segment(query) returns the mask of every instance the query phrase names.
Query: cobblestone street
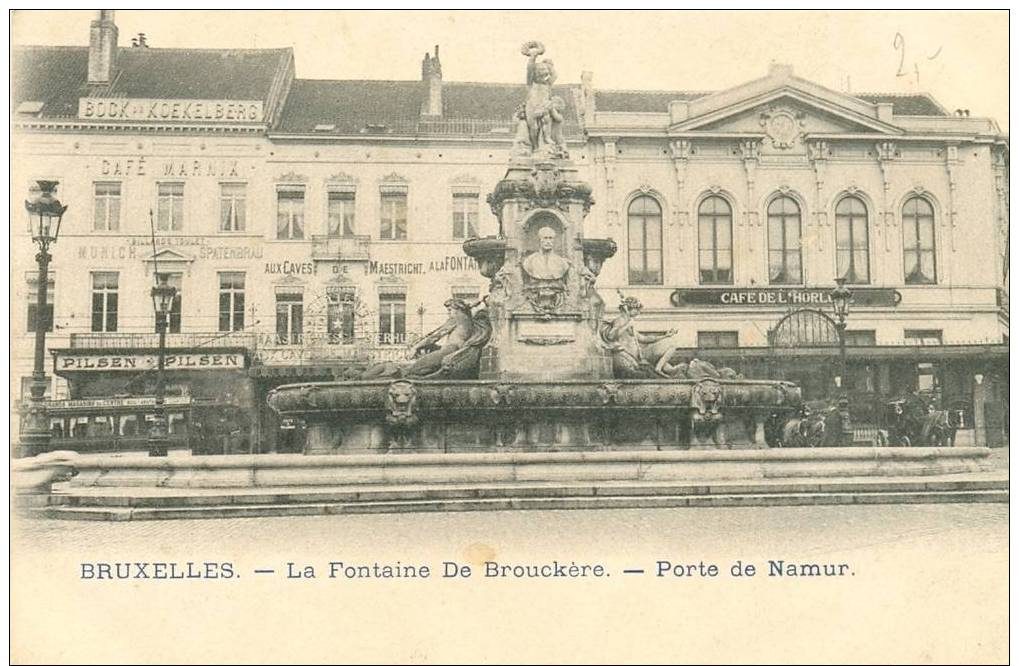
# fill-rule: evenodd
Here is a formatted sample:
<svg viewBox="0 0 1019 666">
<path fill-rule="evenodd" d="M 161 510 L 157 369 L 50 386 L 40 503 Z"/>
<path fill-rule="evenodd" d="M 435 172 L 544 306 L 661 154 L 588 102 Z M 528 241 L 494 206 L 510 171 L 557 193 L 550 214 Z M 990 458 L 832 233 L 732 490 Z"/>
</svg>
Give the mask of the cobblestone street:
<svg viewBox="0 0 1019 666">
<path fill-rule="evenodd" d="M 59 599 L 47 612 L 68 619 L 68 639 L 84 634 L 116 644 L 116 654 L 145 661 L 170 651 L 180 658 L 267 660 L 295 657 L 376 660 L 395 657 L 424 662 L 475 657 L 533 659 L 664 659 L 710 651 L 716 659 L 785 659 L 792 662 L 825 657 L 824 645 L 846 659 L 991 660 L 1003 658 L 1007 637 L 1007 506 L 1003 505 L 914 505 L 656 510 L 539 511 L 339 516 L 97 523 L 22 520 L 14 539 L 14 613 L 28 599 Z M 82 563 L 100 562 L 229 562 L 237 576 L 229 580 L 81 580 Z M 553 562 L 603 565 L 609 576 L 603 579 L 525 579 L 484 577 L 485 560 L 513 566 Z M 330 563 L 430 566 L 432 577 L 407 581 L 330 577 Z M 848 563 L 850 574 L 836 578 L 769 576 L 769 560 L 790 563 Z M 719 576 L 657 574 L 663 563 L 718 565 Z M 192 645 L 187 637 L 210 630 L 230 639 L 221 645 Z M 442 578 L 446 561 L 474 567 L 472 578 Z M 754 579 L 731 577 L 734 562 L 755 563 L 760 574 Z M 530 637 L 493 652 L 482 647 L 510 635 Z M 286 578 L 290 561 L 295 574 L 314 566 L 316 579 Z M 601 635 L 594 626 L 619 626 L 620 636 Z M 719 644 L 736 627 L 743 642 Z M 378 632 L 392 630 L 393 644 L 377 641 Z M 102 647 L 92 641 L 90 655 L 102 656 Z M 801 642 L 808 633 L 828 640 Z M 237 621 L 249 607 L 263 609 Z"/>
<path fill-rule="evenodd" d="M 602 555 L 619 553 L 618 544 L 629 544 L 637 550 L 674 549 L 678 543 L 685 549 L 709 553 L 757 551 L 762 555 L 799 540 L 798 554 L 902 547 L 907 544 L 943 538 L 992 552 L 1007 548 L 1007 505 L 923 505 L 841 506 L 661 510 L 482 512 L 442 514 L 402 514 L 128 522 L 124 523 L 48 520 L 24 520 L 19 523 L 18 547 L 43 551 L 96 552 L 107 556 L 119 553 L 157 553 L 179 557 L 232 543 L 244 551 L 289 554 L 297 547 L 326 553 L 355 544 L 360 551 L 444 552 L 461 541 L 494 541 L 528 553 L 554 555 L 563 545 Z"/>
</svg>

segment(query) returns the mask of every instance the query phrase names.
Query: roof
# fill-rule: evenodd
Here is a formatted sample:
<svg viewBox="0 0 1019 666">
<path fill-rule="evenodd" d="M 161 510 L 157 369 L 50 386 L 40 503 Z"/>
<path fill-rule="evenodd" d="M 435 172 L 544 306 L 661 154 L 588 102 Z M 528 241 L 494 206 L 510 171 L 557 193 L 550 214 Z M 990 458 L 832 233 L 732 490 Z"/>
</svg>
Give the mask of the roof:
<svg viewBox="0 0 1019 666">
<path fill-rule="evenodd" d="M 118 73 L 111 89 L 102 92 L 102 96 L 160 99 L 260 100 L 269 104 L 276 81 L 289 66 L 292 55 L 291 49 L 195 49 L 119 48 L 116 64 Z M 37 101 L 45 103 L 39 115 L 46 118 L 77 116 L 79 98 L 88 94 L 87 75 L 88 47 L 25 46 L 15 48 L 12 61 L 12 109 L 17 109 L 22 102 Z"/>
<path fill-rule="evenodd" d="M 88 47 L 23 46 L 13 49 L 11 110 L 17 110 L 23 102 L 42 102 L 42 108 L 30 112 L 41 118 L 76 117 L 79 98 L 90 94 L 125 98 L 259 100 L 266 103 L 267 119 L 274 120 L 272 111 L 294 66 L 292 49 L 213 49 L 119 48 L 116 67 L 118 72 L 111 88 L 91 92 L 87 83 Z M 526 99 L 525 84 L 442 82 L 443 114 L 437 119 L 420 114 L 427 94 L 427 84 L 419 81 L 325 80 L 293 80 L 275 129 L 279 133 L 512 135 L 514 110 Z M 672 100 L 694 100 L 712 93 L 703 91 L 595 90 L 595 109 L 604 112 L 641 112 L 666 113 Z M 860 94 L 855 97 L 870 103 L 892 103 L 895 115 L 944 116 L 949 115 L 929 94 Z M 567 139 L 582 136 L 575 101 L 581 91 L 579 85 L 558 85 L 553 92 L 565 101 L 565 132 Z"/>
<path fill-rule="evenodd" d="M 893 114 L 898 115 L 929 116 L 946 116 L 950 114 L 928 93 L 908 94 L 858 93 L 853 96 L 873 104 L 888 103 L 893 104 Z"/>
<path fill-rule="evenodd" d="M 595 100 L 596 110 L 602 112 L 643 112 L 664 113 L 668 112 L 669 101 L 678 100 L 688 101 L 712 94 L 713 91 L 651 91 L 629 90 L 595 91 Z M 912 116 L 946 116 L 950 114 L 928 93 L 906 94 L 859 93 L 852 96 L 871 104 L 888 103 L 893 104 L 893 114 Z"/>
<path fill-rule="evenodd" d="M 706 92 L 684 91 L 659 91 L 613 90 L 599 91 L 595 90 L 595 107 L 597 111 L 608 112 L 648 112 L 663 113 L 668 112 L 669 102 L 678 100 L 687 101 L 710 94 Z"/>
<path fill-rule="evenodd" d="M 443 112 L 440 119 L 420 115 L 427 93 L 427 84 L 420 81 L 340 80 L 314 80 L 304 79 L 293 82 L 277 131 L 285 133 L 311 133 L 320 125 L 319 133 L 354 134 L 510 134 L 514 110 L 526 99 L 526 86 L 511 84 L 443 82 L 442 89 Z M 575 86 L 554 86 L 553 93 L 565 101 L 565 132 L 568 138 L 580 135 L 573 93 Z"/>
</svg>

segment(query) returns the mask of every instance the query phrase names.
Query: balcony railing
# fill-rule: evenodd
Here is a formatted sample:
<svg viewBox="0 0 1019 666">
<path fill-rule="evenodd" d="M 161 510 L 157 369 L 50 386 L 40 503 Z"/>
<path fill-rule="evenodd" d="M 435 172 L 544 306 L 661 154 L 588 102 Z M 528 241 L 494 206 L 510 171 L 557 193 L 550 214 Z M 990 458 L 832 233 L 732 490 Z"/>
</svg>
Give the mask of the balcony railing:
<svg viewBox="0 0 1019 666">
<path fill-rule="evenodd" d="M 73 349 L 137 349 L 157 348 L 159 341 L 157 333 L 134 333 L 100 332 L 98 333 L 71 333 L 69 346 Z M 215 333 L 171 333 L 166 336 L 166 347 L 171 348 L 224 348 L 228 347 L 253 349 L 255 345 L 255 334 L 248 332 L 217 332 Z"/>
<path fill-rule="evenodd" d="M 312 258 L 318 260 L 331 260 L 364 261 L 369 260 L 369 245 L 372 237 L 365 235 L 358 235 L 346 237 L 340 237 L 316 235 L 312 237 Z"/>
</svg>

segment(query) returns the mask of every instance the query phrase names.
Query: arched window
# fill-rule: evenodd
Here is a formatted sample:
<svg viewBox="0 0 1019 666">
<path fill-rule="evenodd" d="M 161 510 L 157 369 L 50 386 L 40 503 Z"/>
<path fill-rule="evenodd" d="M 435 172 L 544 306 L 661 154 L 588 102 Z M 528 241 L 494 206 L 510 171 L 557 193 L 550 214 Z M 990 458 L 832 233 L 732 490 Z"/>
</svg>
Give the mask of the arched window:
<svg viewBox="0 0 1019 666">
<path fill-rule="evenodd" d="M 732 271 L 732 211 L 727 201 L 720 196 L 709 196 L 701 202 L 698 211 L 699 260 L 700 284 L 732 284 Z"/>
<path fill-rule="evenodd" d="M 629 284 L 662 284 L 662 209 L 653 197 L 643 195 L 635 198 L 628 207 L 628 240 Z"/>
<path fill-rule="evenodd" d="M 933 284 L 937 281 L 934 230 L 934 213 L 931 205 L 924 197 L 912 196 L 905 202 L 902 212 L 903 243 L 905 280 L 906 284 Z"/>
<path fill-rule="evenodd" d="M 837 274 L 851 284 L 865 284 L 870 282 L 869 267 L 869 250 L 868 219 L 866 206 L 860 198 L 853 196 L 846 196 L 837 203 L 836 210 L 836 248 Z"/>
<path fill-rule="evenodd" d="M 768 207 L 769 261 L 769 279 L 772 284 L 799 284 L 803 282 L 801 255 L 801 211 L 795 200 L 787 196 L 780 196 L 772 201 Z"/>
</svg>

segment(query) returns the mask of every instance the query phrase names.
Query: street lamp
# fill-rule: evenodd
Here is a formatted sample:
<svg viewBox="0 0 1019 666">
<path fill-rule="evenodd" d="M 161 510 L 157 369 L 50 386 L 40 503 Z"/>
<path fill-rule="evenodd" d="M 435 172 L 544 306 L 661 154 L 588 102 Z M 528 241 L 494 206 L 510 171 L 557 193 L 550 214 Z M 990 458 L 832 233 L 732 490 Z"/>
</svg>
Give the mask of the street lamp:
<svg viewBox="0 0 1019 666">
<path fill-rule="evenodd" d="M 848 376 L 846 346 L 846 331 L 852 292 L 845 285 L 845 278 L 835 278 L 836 286 L 830 293 L 836 329 L 838 334 L 840 358 L 840 373 L 836 383 L 840 391 L 838 402 L 838 407 L 842 424 L 842 444 L 852 444 L 852 432 L 850 424 L 849 403 L 847 388 L 850 384 Z"/>
<path fill-rule="evenodd" d="M 165 404 L 165 379 L 164 374 L 166 339 L 168 319 L 176 294 L 176 289 L 168 283 L 168 274 L 156 272 L 157 283 L 151 291 L 156 320 L 156 328 L 159 338 L 155 400 L 155 415 L 149 431 L 148 443 L 149 447 L 149 456 L 166 456 L 168 431 Z"/>
<path fill-rule="evenodd" d="M 25 206 L 29 214 L 29 229 L 32 240 L 40 247 L 36 257 L 38 271 L 37 300 L 34 320 L 35 334 L 34 362 L 30 392 L 30 404 L 26 412 L 20 444 L 16 453 L 17 457 L 29 456 L 44 452 L 48 449 L 51 437 L 44 397 L 48 382 L 44 370 L 45 336 L 51 320 L 47 316 L 48 292 L 48 271 L 51 258 L 48 247 L 57 241 L 62 217 L 67 208 L 55 196 L 57 181 L 40 180 L 29 191 L 34 194 L 33 198 L 25 201 Z"/>
</svg>

